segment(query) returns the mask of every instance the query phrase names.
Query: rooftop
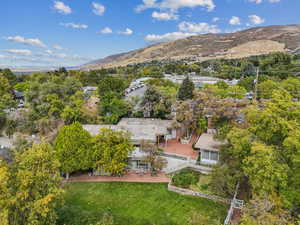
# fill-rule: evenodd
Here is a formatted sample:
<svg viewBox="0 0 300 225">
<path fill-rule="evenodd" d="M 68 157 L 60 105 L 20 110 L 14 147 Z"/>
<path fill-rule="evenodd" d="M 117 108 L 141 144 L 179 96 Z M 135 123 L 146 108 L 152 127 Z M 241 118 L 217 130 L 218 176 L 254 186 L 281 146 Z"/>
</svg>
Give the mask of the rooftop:
<svg viewBox="0 0 300 225">
<path fill-rule="evenodd" d="M 217 151 L 221 148 L 220 147 L 226 142 L 217 140 L 214 138 L 214 134 L 203 133 L 199 138 L 194 147 L 201 150 L 208 150 Z"/>
<path fill-rule="evenodd" d="M 88 131 L 92 135 L 97 135 L 100 129 L 105 128 L 120 131 L 125 131 L 129 132 L 132 136 L 131 138 L 134 143 L 138 143 L 142 140 L 146 140 L 150 141 L 155 142 L 158 135 L 166 135 L 170 134 L 169 129 L 171 129 L 174 122 L 173 120 L 150 119 L 140 118 L 124 118 L 116 125 L 83 125 L 83 128 Z"/>
</svg>

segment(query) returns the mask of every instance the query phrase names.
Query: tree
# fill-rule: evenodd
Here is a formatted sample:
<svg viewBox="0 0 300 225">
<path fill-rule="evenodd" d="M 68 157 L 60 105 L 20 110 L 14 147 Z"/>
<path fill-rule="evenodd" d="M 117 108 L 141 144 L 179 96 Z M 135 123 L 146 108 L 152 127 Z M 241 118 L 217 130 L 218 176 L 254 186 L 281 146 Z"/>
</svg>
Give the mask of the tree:
<svg viewBox="0 0 300 225">
<path fill-rule="evenodd" d="M 105 95 L 112 92 L 116 94 L 118 97 L 122 97 L 124 94 L 124 92 L 128 85 L 128 83 L 125 79 L 117 77 L 111 76 L 103 76 L 105 77 L 101 79 L 99 84 L 98 86 L 98 90 L 100 98 Z"/>
<path fill-rule="evenodd" d="M 55 140 L 55 151 L 58 158 L 61 164 L 61 170 L 66 173 L 67 180 L 69 177 L 69 173 L 82 169 L 87 169 L 91 167 L 92 152 L 91 139 L 91 135 L 87 131 L 83 129 L 80 123 L 76 122 L 72 124 L 65 126 L 59 131 L 58 135 Z"/>
<path fill-rule="evenodd" d="M 259 105 L 250 105 L 244 112 L 246 117 L 245 122 L 232 129 L 227 136 L 227 145 L 225 149 L 221 151 L 221 155 L 224 162 L 229 167 L 226 175 L 238 178 L 245 197 L 251 198 L 251 196 L 260 199 L 272 199 L 275 195 L 277 200 L 273 202 L 276 208 L 281 209 L 285 209 L 292 215 L 298 215 L 300 211 L 299 179 L 300 163 L 300 153 L 299 149 L 300 145 L 300 106 L 299 102 L 293 100 L 292 96 L 286 91 L 282 89 L 273 91 L 271 98 Z M 250 216 L 244 219 L 244 224 L 276 224 L 278 223 L 264 222 L 254 223 Z M 273 210 L 269 212 L 271 216 L 277 216 Z"/>
<path fill-rule="evenodd" d="M 0 72 L 0 76 L 2 75 L 4 77 L 8 80 L 11 86 L 15 85 L 17 81 L 17 78 L 15 74 L 9 69 L 5 69 Z"/>
<path fill-rule="evenodd" d="M 9 168 L 7 164 L 5 164 L 0 158 L 0 210 L 0 220 L 2 225 L 9 225 L 9 216 L 10 212 L 9 210 L 10 206 L 12 203 L 12 194 L 10 190 L 10 180 L 11 178 L 9 172 Z"/>
<path fill-rule="evenodd" d="M 128 155 L 134 150 L 134 146 L 131 143 L 129 134 L 122 131 L 116 131 L 109 129 L 101 129 L 99 134 L 95 137 L 93 143 L 94 147 L 93 162 L 93 169 L 103 169 L 107 172 L 111 173 L 113 175 L 119 175 L 123 174 L 124 170 L 127 165 L 128 161 Z"/>
<path fill-rule="evenodd" d="M 281 162 L 278 162 L 276 158 L 276 154 L 274 150 L 271 146 L 267 146 L 261 143 L 256 142 L 252 143 L 252 144 L 249 156 L 243 161 L 243 168 L 245 175 L 249 178 L 249 182 L 253 190 L 253 193 L 258 194 L 262 196 L 275 190 L 285 189 L 287 185 L 287 176 L 288 166 Z"/>
<path fill-rule="evenodd" d="M 56 223 L 57 215 L 56 209 L 61 206 L 63 191 L 61 187 L 59 172 L 59 163 L 55 158 L 53 149 L 47 144 L 39 144 L 41 145 L 36 145 L 24 152 L 16 153 L 15 161 L 14 164 L 8 166 L 0 162 L 0 200 L 1 210 L 0 212 L 1 224 L 28 225 L 52 225 Z"/>
<path fill-rule="evenodd" d="M 116 124 L 120 119 L 121 118 L 126 115 L 130 112 L 130 105 L 122 99 L 118 98 L 115 93 L 106 93 L 101 99 L 99 106 L 99 111 L 105 123 L 112 124 Z"/>
<path fill-rule="evenodd" d="M 157 174 L 157 172 L 160 172 L 167 164 L 167 160 L 159 156 L 159 152 L 162 152 L 162 149 L 159 148 L 150 142 L 148 141 L 143 140 L 140 144 L 140 150 L 146 154 L 146 155 L 143 159 L 143 161 L 150 164 L 151 170 L 151 174 L 152 176 Z"/>
<path fill-rule="evenodd" d="M 269 225 L 273 224 L 280 225 L 292 225 L 292 223 L 289 223 L 290 219 L 286 211 L 279 209 L 276 204 L 276 199 L 271 199 L 265 198 L 261 199 L 257 198 L 255 198 L 249 202 L 243 209 L 243 214 L 240 225 Z"/>
<path fill-rule="evenodd" d="M 258 96 L 265 99 L 270 99 L 272 96 L 272 94 L 274 90 L 278 90 L 279 86 L 279 84 L 278 83 L 271 80 L 267 80 L 263 82 L 258 84 Z"/>
<path fill-rule="evenodd" d="M 183 82 L 179 89 L 178 95 L 178 99 L 183 101 L 188 99 L 192 99 L 193 97 L 193 92 L 195 88 L 194 83 L 190 80 L 188 76 L 183 80 Z"/>
</svg>

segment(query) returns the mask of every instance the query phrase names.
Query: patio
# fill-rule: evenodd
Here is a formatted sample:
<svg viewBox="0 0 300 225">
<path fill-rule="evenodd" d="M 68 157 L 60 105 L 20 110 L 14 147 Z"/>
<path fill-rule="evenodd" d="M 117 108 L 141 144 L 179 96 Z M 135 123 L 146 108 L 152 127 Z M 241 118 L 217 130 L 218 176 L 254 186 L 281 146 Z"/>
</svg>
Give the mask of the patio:
<svg viewBox="0 0 300 225">
<path fill-rule="evenodd" d="M 196 142 L 198 138 L 197 136 L 193 136 L 189 144 L 181 144 L 179 140 L 175 139 L 168 140 L 167 145 L 163 144 L 162 147 L 165 153 L 169 153 L 183 156 L 188 157 L 194 160 L 197 160 L 199 153 L 199 151 L 194 150 L 192 146 Z"/>
<path fill-rule="evenodd" d="M 146 173 L 138 173 L 134 171 L 129 171 L 127 174 L 121 177 L 103 176 L 91 176 L 87 175 L 87 174 L 70 177 L 69 180 L 65 180 L 62 182 L 130 182 L 149 183 L 168 183 L 170 182 L 170 178 L 165 175 L 164 173 L 160 173 L 156 176 L 151 176 L 150 172 Z"/>
</svg>

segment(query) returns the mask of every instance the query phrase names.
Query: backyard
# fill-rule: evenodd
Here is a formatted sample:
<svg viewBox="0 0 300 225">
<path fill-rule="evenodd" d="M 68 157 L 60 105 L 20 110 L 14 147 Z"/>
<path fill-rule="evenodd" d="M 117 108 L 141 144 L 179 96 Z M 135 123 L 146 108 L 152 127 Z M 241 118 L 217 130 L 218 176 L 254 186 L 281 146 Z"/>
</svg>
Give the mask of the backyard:
<svg viewBox="0 0 300 225">
<path fill-rule="evenodd" d="M 66 193 L 66 203 L 62 210 L 60 210 L 60 217 L 59 224 L 72 225 L 92 225 L 99 221 L 105 213 L 109 213 L 113 215 L 115 225 L 187 225 L 189 217 L 194 213 L 208 216 L 213 220 L 217 219 L 223 221 L 227 211 L 227 205 L 196 197 L 190 196 L 185 196 L 175 193 L 167 191 L 167 184 L 131 183 L 120 183 L 116 182 L 110 183 L 70 183 L 65 185 Z"/>
</svg>

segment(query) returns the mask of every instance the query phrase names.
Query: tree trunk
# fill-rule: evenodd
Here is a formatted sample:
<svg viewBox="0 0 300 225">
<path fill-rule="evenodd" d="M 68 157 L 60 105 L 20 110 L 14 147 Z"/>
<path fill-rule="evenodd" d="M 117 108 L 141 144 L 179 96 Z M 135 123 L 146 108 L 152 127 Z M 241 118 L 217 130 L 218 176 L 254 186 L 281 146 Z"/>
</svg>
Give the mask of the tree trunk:
<svg viewBox="0 0 300 225">
<path fill-rule="evenodd" d="M 66 176 L 67 181 L 69 178 L 69 173 L 67 171 Z"/>
</svg>

